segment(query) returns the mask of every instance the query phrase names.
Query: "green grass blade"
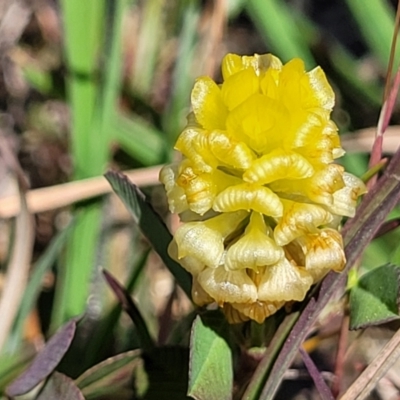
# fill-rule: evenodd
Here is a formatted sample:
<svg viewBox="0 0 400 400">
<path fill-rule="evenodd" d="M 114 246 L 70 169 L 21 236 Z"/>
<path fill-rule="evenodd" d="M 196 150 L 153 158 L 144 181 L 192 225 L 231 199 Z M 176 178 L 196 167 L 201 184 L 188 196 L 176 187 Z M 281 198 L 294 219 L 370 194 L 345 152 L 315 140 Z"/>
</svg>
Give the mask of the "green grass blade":
<svg viewBox="0 0 400 400">
<path fill-rule="evenodd" d="M 135 65 L 133 79 L 133 88 L 136 93 L 144 97 L 150 93 L 153 84 L 154 74 L 160 51 L 161 44 L 163 43 L 163 39 L 165 28 L 163 24 L 165 17 L 165 0 L 151 0 L 143 3 L 143 11 L 137 40 L 138 40 L 135 57 Z"/>
<path fill-rule="evenodd" d="M 382 85 L 377 81 L 366 82 L 360 79 L 359 74 L 359 65 L 353 57 L 345 48 L 338 44 L 332 46 L 331 51 L 332 66 L 339 75 L 347 89 L 355 97 L 362 98 L 364 102 L 367 102 L 376 107 L 380 107 L 382 103 Z"/>
<path fill-rule="evenodd" d="M 50 329 L 53 332 L 66 320 L 81 314 L 85 309 L 88 293 L 88 289 L 91 281 L 94 268 L 94 261 L 98 238 L 98 232 L 93 228 L 97 229 L 100 225 L 102 206 L 97 202 L 86 207 L 82 213 L 76 217 L 76 225 L 72 236 L 67 247 L 65 265 L 60 269 L 56 287 L 55 299 Z"/>
<path fill-rule="evenodd" d="M 146 166 L 162 163 L 165 150 L 165 141 L 163 137 L 163 134 L 140 117 L 133 115 L 128 117 L 121 114 L 118 114 L 114 120 L 114 124 L 112 128 L 115 140 L 116 140 L 120 147 L 136 160 Z"/>
<path fill-rule="evenodd" d="M 79 0 L 64 0 L 61 2 L 65 37 L 65 49 L 69 73 L 67 85 L 72 114 L 72 152 L 75 169 L 75 177 L 80 179 L 92 176 L 98 172 L 98 166 L 101 160 L 92 146 L 90 135 L 98 93 L 99 78 L 97 74 L 97 61 L 103 38 L 102 35 L 105 0 L 87 0 L 83 2 Z M 91 163 L 88 163 L 88 153 L 92 151 Z"/>
<path fill-rule="evenodd" d="M 69 73 L 69 78 L 67 82 L 67 92 L 69 96 L 72 123 L 71 144 L 75 178 L 80 179 L 90 177 L 100 173 L 105 163 L 103 149 L 98 153 L 93 134 L 93 122 L 99 89 L 99 80 L 97 74 L 98 55 L 103 41 L 102 33 L 104 18 L 105 0 L 89 0 L 82 2 L 78 0 L 63 0 L 61 3 L 65 36 L 65 49 Z M 78 219 L 76 228 L 68 246 L 66 263 L 58 278 L 51 325 L 53 331 L 71 317 L 84 312 L 93 263 L 93 256 L 95 251 L 100 219 L 100 206 L 96 204 L 90 206 Z"/>
<path fill-rule="evenodd" d="M 348 6 L 359 27 L 364 38 L 373 53 L 380 63 L 383 68 L 386 68 L 389 61 L 391 44 L 394 30 L 394 13 L 388 1 L 376 0 L 363 1 L 355 0 L 345 0 Z M 395 66 L 399 64 L 400 58 L 400 52 L 398 48 L 396 54 L 394 61 Z"/>
<path fill-rule="evenodd" d="M 24 297 L 13 327 L 12 335 L 7 346 L 11 351 L 17 347 L 18 342 L 21 338 L 23 326 L 29 314 L 35 305 L 41 289 L 44 275 L 54 264 L 60 252 L 65 245 L 72 232 L 74 225 L 74 221 L 73 221 L 54 238 L 45 252 L 36 263 L 33 272 L 30 277 L 29 282 L 24 293 Z"/>
<path fill-rule="evenodd" d="M 179 40 L 179 49 L 176 64 L 173 75 L 173 92 L 166 111 L 163 115 L 162 125 L 167 135 L 169 145 L 168 149 L 172 149 L 173 145 L 185 122 L 184 116 L 189 112 L 190 95 L 193 85 L 194 77 L 191 72 L 192 71 L 195 45 L 197 41 L 197 31 L 198 21 L 200 17 L 200 10 L 197 1 L 191 1 L 185 9 L 183 17 L 183 25 Z"/>
<path fill-rule="evenodd" d="M 101 174 L 109 160 L 111 134 L 110 129 L 116 111 L 116 102 L 120 87 L 121 51 L 121 30 L 123 11 L 126 4 L 125 0 L 111 1 L 90 0 L 83 2 L 76 0 L 64 0 L 63 6 L 66 29 L 66 48 L 73 74 L 70 80 L 71 100 L 73 124 L 72 146 L 76 178 L 83 178 Z M 94 262 L 99 236 L 101 217 L 101 203 L 89 205 L 78 219 L 77 225 L 67 251 L 66 265 L 58 285 L 52 323 L 52 330 L 71 317 L 82 313 L 85 309 L 89 291 L 89 287 L 94 269 Z M 95 78 L 97 62 L 103 43 L 105 43 L 104 59 L 106 60 L 105 72 L 102 80 Z M 104 11 L 107 4 L 107 19 Z M 85 35 L 85 29 L 90 33 Z"/>
<path fill-rule="evenodd" d="M 127 0 L 120 0 L 116 1 L 107 1 L 107 14 L 112 17 L 111 22 L 107 27 L 105 42 L 106 48 L 104 52 L 106 57 L 105 68 L 105 72 L 102 85 L 100 87 L 100 103 L 96 109 L 93 122 L 94 128 L 90 135 L 93 147 L 101 155 L 97 173 L 102 173 L 105 163 L 108 161 L 110 153 L 110 141 L 112 138 L 114 118 L 116 114 L 117 102 L 121 87 L 122 53 L 121 45 L 122 43 L 122 28 L 123 14 L 126 7 Z"/>
<path fill-rule="evenodd" d="M 315 66 L 315 62 L 307 44 L 304 39 L 302 33 L 296 24 L 296 20 L 286 4 L 280 0 L 249 0 L 246 9 L 250 17 L 272 51 L 285 62 L 296 57 L 300 57 L 305 63 L 307 70 Z"/>
</svg>

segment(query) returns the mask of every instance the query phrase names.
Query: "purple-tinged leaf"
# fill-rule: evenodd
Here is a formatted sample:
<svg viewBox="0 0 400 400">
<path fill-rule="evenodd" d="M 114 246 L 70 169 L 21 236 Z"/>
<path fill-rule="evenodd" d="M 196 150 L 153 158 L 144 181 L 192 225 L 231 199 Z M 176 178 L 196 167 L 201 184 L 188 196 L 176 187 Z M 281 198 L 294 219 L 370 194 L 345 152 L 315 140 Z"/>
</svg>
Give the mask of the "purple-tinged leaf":
<svg viewBox="0 0 400 400">
<path fill-rule="evenodd" d="M 334 400 L 334 396 L 323 378 L 320 372 L 315 365 L 313 361 L 307 352 L 306 352 L 301 346 L 299 350 L 302 357 L 304 363 L 320 395 L 322 400 Z"/>
<path fill-rule="evenodd" d="M 59 363 L 68 349 L 74 336 L 76 328 L 77 318 L 74 318 L 61 327 L 57 333 L 53 335 L 51 339 L 46 344 L 43 349 L 39 352 L 27 370 L 26 370 L 5 389 L 8 396 L 13 397 L 27 393 L 31 390 L 52 373 Z"/>
<path fill-rule="evenodd" d="M 63 400 L 85 400 L 85 399 L 82 393 L 76 385 L 73 380 L 65 375 L 55 371 L 49 378 L 46 383 L 44 387 L 36 398 L 36 400 L 56 400 L 54 399 Z"/>
<path fill-rule="evenodd" d="M 103 269 L 103 274 L 107 282 L 117 298 L 123 308 L 131 318 L 135 325 L 137 329 L 142 350 L 143 349 L 149 351 L 154 348 L 154 342 L 150 335 L 145 322 L 139 310 L 127 290 L 121 286 L 119 282 L 107 271 Z"/>
</svg>

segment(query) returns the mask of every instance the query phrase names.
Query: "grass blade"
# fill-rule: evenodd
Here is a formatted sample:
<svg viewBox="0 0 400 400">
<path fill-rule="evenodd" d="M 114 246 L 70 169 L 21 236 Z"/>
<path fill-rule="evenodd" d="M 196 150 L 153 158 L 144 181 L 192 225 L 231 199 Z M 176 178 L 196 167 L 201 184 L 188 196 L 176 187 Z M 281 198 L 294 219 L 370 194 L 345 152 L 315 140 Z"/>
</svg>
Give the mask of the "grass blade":
<svg viewBox="0 0 400 400">
<path fill-rule="evenodd" d="M 51 268 L 70 235 L 74 226 L 74 220 L 69 225 L 54 238 L 46 251 L 36 263 L 33 272 L 30 277 L 29 282 L 24 292 L 24 296 L 13 328 L 13 332 L 8 345 L 8 349 L 15 349 L 19 340 L 21 338 L 23 326 L 27 317 L 32 309 L 35 305 L 41 287 L 44 274 Z"/>
<path fill-rule="evenodd" d="M 394 28 L 394 14 L 388 2 L 379 0 L 371 0 L 367 2 L 361 2 L 357 0 L 345 0 L 362 33 L 366 41 L 376 58 L 379 60 L 380 64 L 386 68 L 388 62 L 390 58 L 390 51 Z M 394 59 L 394 65 L 399 65 L 400 53 L 398 50 Z"/>
<path fill-rule="evenodd" d="M 110 129 L 116 110 L 116 101 L 119 91 L 121 59 L 120 50 L 122 17 L 126 0 L 110 1 L 89 0 L 84 2 L 77 0 L 63 0 L 63 7 L 66 30 L 66 47 L 70 65 L 74 73 L 69 81 L 73 124 L 72 147 L 75 164 L 75 177 L 79 179 L 95 176 L 102 173 L 109 159 L 111 134 Z M 97 203 L 88 206 L 79 218 L 67 252 L 67 259 L 63 278 L 58 286 L 54 318 L 52 322 L 53 329 L 72 316 L 82 313 L 85 309 L 93 270 L 101 219 L 101 204 Z M 96 75 L 99 54 L 103 43 L 107 44 L 105 52 L 106 65 L 103 80 L 99 82 Z"/>
<path fill-rule="evenodd" d="M 305 63 L 307 70 L 315 66 L 315 62 L 307 44 L 305 42 L 293 16 L 293 11 L 290 11 L 283 1 L 275 0 L 271 0 L 267 1 L 261 0 L 249 0 L 246 9 L 255 25 L 258 29 L 268 45 L 272 49 L 275 54 L 281 58 L 284 63 L 293 58 L 298 57 L 302 58 Z"/>
</svg>

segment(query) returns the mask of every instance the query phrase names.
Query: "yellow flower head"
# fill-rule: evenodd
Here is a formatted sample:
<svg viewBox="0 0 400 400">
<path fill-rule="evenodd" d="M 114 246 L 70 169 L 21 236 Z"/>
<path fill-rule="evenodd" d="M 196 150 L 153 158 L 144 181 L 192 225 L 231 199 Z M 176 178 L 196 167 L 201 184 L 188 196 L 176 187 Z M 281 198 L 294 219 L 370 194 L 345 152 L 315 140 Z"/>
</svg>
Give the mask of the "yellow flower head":
<svg viewBox="0 0 400 400">
<path fill-rule="evenodd" d="M 179 213 L 183 223 L 178 229 L 169 250 L 172 257 L 193 275 L 193 300 L 200 305 L 218 302 L 231 322 L 253 319 L 260 323 L 288 302 L 303 300 L 309 288 L 331 270 L 341 271 L 345 263 L 342 239 L 337 229 L 341 216 L 354 216 L 357 197 L 366 191 L 363 183 L 333 161 L 344 154 L 335 125 L 329 118 L 334 104 L 334 94 L 321 68 L 306 72 L 302 61 L 296 58 L 284 65 L 273 55 L 240 56 L 229 53 L 222 62 L 223 83 L 219 86 L 210 77 L 201 77 L 196 81 L 191 98 L 193 111 L 188 118 L 188 123 L 178 139 L 175 148 L 183 154 L 183 161 L 162 168 L 160 179 L 165 186 L 171 212 Z"/>
</svg>

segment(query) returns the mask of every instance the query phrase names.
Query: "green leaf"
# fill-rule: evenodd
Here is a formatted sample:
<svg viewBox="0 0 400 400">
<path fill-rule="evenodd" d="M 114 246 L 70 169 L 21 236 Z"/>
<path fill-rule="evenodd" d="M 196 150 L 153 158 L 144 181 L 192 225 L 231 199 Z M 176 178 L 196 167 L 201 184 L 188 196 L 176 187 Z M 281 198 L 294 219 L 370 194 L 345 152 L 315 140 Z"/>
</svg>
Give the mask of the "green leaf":
<svg viewBox="0 0 400 400">
<path fill-rule="evenodd" d="M 142 232 L 147 238 L 175 278 L 177 282 L 191 299 L 191 275 L 185 270 L 168 255 L 167 248 L 172 239 L 172 236 L 163 222 L 150 205 L 145 199 L 144 195 L 127 177 L 120 173 L 112 172 L 108 172 L 104 175 L 110 183 L 115 193 L 119 196 L 126 206 L 135 220 Z"/>
<path fill-rule="evenodd" d="M 98 364 L 86 371 L 76 380 L 76 384 L 82 392 L 86 399 L 88 400 L 103 396 L 114 394 L 124 388 L 132 385 L 132 373 L 135 367 L 141 363 L 140 354 L 140 350 L 132 350 L 110 358 Z"/>
<path fill-rule="evenodd" d="M 398 307 L 399 297 L 400 269 L 398 266 L 387 264 L 371 271 L 362 276 L 357 284 L 351 289 L 350 296 L 350 329 L 358 329 L 380 324 L 399 318 L 399 305 Z"/>
<path fill-rule="evenodd" d="M 210 316 L 198 316 L 195 320 L 192 329 L 190 351 L 189 384 L 189 388 L 188 395 L 198 400 L 206 399 L 210 400 L 232 399 L 233 374 L 231 350 L 226 340 L 221 336 L 227 328 L 227 324 L 225 320 L 221 318 L 210 318 Z"/>
</svg>

